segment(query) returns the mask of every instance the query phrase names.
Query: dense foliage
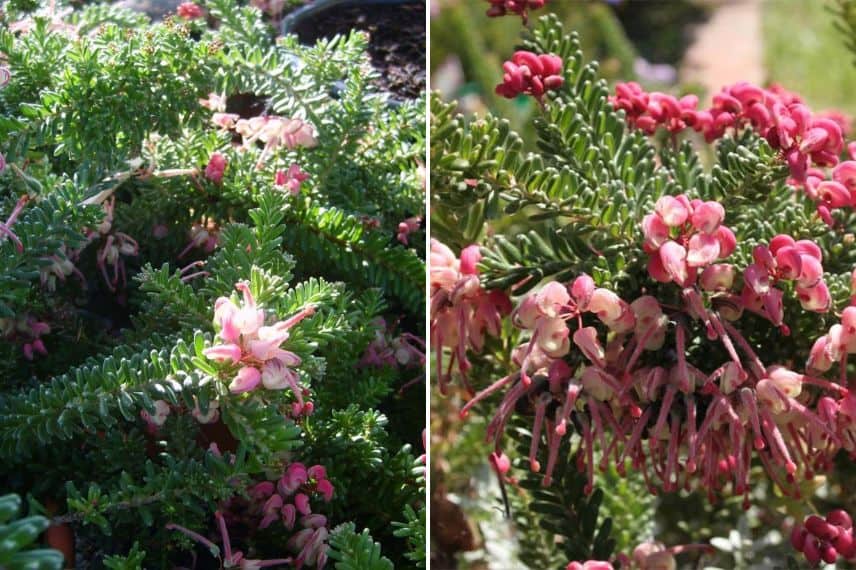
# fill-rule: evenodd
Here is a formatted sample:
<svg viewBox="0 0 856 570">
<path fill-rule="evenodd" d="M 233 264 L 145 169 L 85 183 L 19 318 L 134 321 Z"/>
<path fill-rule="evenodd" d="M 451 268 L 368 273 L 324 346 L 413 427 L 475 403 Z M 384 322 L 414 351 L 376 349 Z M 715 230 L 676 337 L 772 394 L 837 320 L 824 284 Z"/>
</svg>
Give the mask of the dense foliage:
<svg viewBox="0 0 856 570">
<path fill-rule="evenodd" d="M 0 488 L 27 496 L 31 511 L 50 517 L 48 542 L 87 567 L 127 568 L 189 566 L 256 567 L 274 565 L 351 568 L 409 567 L 424 559 L 424 509 L 421 450 L 425 399 L 420 385 L 406 386 L 423 375 L 424 247 L 420 224 L 424 211 L 424 102 L 393 105 L 372 86 L 366 35 L 357 33 L 305 47 L 293 37 L 276 37 L 258 9 L 214 0 L 203 5 L 185 4 L 159 24 L 126 9 L 96 3 L 74 11 L 61 3 L 6 2 L 0 19 L 0 213 Z"/>
<path fill-rule="evenodd" d="M 531 122 L 536 138 L 525 141 L 502 116 L 456 116 L 455 105 L 433 98 L 431 120 L 432 242 L 431 251 L 431 340 L 439 392 L 461 403 L 459 416 L 476 425 L 457 437 L 487 436 L 489 461 L 515 525 L 519 563 L 534 568 L 675 568 L 675 557 L 689 550 L 686 561 L 715 554 L 719 566 L 783 567 L 803 555 L 812 564 L 855 559 L 848 478 L 852 478 L 856 413 L 848 355 L 854 347 L 853 211 L 856 188 L 856 145 L 846 142 L 841 118 L 812 112 L 795 93 L 741 83 L 723 88 L 704 109 L 695 96 L 679 98 L 622 82 L 610 90 L 594 63 L 585 63 L 577 34 L 566 34 L 555 15 L 545 15 L 525 31 L 519 48 L 496 74 L 498 96 L 533 100 L 539 111 Z M 443 463 L 432 482 L 462 476 Z"/>
</svg>

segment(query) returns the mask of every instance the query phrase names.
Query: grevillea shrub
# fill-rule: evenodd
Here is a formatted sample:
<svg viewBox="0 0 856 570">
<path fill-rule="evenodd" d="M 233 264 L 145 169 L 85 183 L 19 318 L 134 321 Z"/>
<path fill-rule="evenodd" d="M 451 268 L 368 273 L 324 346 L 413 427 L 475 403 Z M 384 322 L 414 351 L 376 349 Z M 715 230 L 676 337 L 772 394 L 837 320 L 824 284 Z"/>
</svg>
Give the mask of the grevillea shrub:
<svg viewBox="0 0 856 570">
<path fill-rule="evenodd" d="M 183 3 L 175 14 L 153 25 L 143 15 L 113 6 L 91 5 L 74 11 L 61 3 L 6 3 L 0 21 L 0 489 L 23 496 L 29 505 L 25 534 L 0 541 L 0 566 L 7 567 L 7 553 L 57 568 L 57 555 L 14 551 L 39 541 L 64 551 L 69 564 L 95 568 L 241 567 L 382 568 L 420 566 L 424 560 L 423 393 L 418 383 L 424 373 L 424 103 L 416 100 L 392 107 L 372 85 L 366 35 L 357 33 L 305 47 L 292 37 L 276 37 L 256 8 L 215 0 L 204 4 Z M 19 502 L 1 513 L 4 536 Z"/>
<path fill-rule="evenodd" d="M 458 401 L 460 417 L 476 423 L 488 446 L 485 458 L 499 480 L 518 538 L 520 563 L 536 569 L 672 568 L 718 554 L 723 568 L 753 560 L 762 567 L 854 561 L 852 482 L 856 416 L 851 352 L 856 352 L 856 258 L 853 247 L 856 161 L 844 121 L 813 110 L 785 88 L 735 84 L 713 95 L 713 106 L 704 109 L 697 99 L 646 91 L 635 82 L 606 86 L 593 63 L 585 63 L 575 34 L 566 35 L 556 17 L 547 14 L 527 30 L 520 48 L 496 74 L 499 95 L 536 98 L 541 111 L 533 121 L 538 140 L 524 141 L 500 116 L 456 117 L 453 105 L 433 98 L 431 119 L 432 209 L 430 333 L 439 393 Z M 655 516 L 670 544 L 655 541 Z M 761 547 L 761 537 L 772 530 L 775 537 Z M 754 537 L 759 547 L 746 555 Z"/>
</svg>

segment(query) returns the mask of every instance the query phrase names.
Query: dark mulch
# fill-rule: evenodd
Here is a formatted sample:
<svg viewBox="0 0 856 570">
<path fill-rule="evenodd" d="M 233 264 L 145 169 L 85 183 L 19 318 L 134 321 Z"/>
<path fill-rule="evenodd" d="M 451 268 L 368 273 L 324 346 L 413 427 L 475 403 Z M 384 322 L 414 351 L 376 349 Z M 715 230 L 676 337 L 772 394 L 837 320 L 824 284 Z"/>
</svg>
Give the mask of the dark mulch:
<svg viewBox="0 0 856 570">
<path fill-rule="evenodd" d="M 376 83 L 379 87 L 400 97 L 411 98 L 422 97 L 426 84 L 425 56 L 426 50 L 425 1 L 399 5 L 375 5 L 349 6 L 327 10 L 317 16 L 300 22 L 295 31 L 301 42 L 310 44 L 321 38 L 329 38 L 339 34 L 345 34 L 354 29 L 368 32 L 370 39 L 369 52 L 372 64 L 381 74 Z"/>
</svg>

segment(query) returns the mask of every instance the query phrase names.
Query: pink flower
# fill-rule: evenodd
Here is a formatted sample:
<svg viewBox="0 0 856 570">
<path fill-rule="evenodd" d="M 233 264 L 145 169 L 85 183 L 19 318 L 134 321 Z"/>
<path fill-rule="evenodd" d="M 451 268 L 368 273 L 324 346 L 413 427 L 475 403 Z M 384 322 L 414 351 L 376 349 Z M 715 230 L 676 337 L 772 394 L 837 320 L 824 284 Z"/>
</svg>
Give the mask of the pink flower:
<svg viewBox="0 0 856 570">
<path fill-rule="evenodd" d="M 184 2 L 178 6 L 176 12 L 179 17 L 186 20 L 191 20 L 199 18 L 204 15 L 203 9 L 198 5 L 192 2 Z"/>
<path fill-rule="evenodd" d="M 292 494 L 303 485 L 307 483 L 308 479 L 308 473 L 306 467 L 301 463 L 291 463 L 277 484 L 277 488 L 279 492 L 288 495 Z"/>
<path fill-rule="evenodd" d="M 230 391 L 234 394 L 238 394 L 250 391 L 256 388 L 261 383 L 261 374 L 257 368 L 250 366 L 245 366 L 240 369 L 235 377 L 232 381 L 229 386 Z"/>
<path fill-rule="evenodd" d="M 399 223 L 396 238 L 399 242 L 406 246 L 409 245 L 409 234 L 418 230 L 421 226 L 422 218 L 418 216 L 414 216 L 406 219 Z"/>
<path fill-rule="evenodd" d="M 516 51 L 510 61 L 506 61 L 503 66 L 504 71 L 503 80 L 495 89 L 496 93 L 507 98 L 513 98 L 521 94 L 533 95 L 540 103 L 546 91 L 559 89 L 564 81 L 561 75 L 562 71 L 562 60 L 557 56 L 550 54 L 543 54 L 539 55 L 526 51 Z"/>
<path fill-rule="evenodd" d="M 298 511 L 299 512 L 304 515 L 308 515 L 311 514 L 311 510 L 309 502 L 309 498 L 306 494 L 298 493 L 294 498 L 294 503 Z"/>
<path fill-rule="evenodd" d="M 330 481 L 326 479 L 322 479 L 317 482 L 316 487 L 317 492 L 321 494 L 325 502 L 329 502 L 332 498 L 334 493 L 334 487 Z"/>
<path fill-rule="evenodd" d="M 668 227 L 677 227 L 683 225 L 687 220 L 689 216 L 689 212 L 683 201 L 671 196 L 666 195 L 661 197 L 655 204 L 655 212 L 663 221 Z"/>
<path fill-rule="evenodd" d="M 309 179 L 309 174 L 301 170 L 299 164 L 293 163 L 286 171 L 278 170 L 275 175 L 275 186 L 280 187 L 284 187 L 293 195 L 298 194 L 302 183 Z"/>
<path fill-rule="evenodd" d="M 490 17 L 497 17 L 504 16 L 508 14 L 515 14 L 521 16 L 525 24 L 528 18 L 528 10 L 539 9 L 545 5 L 547 0 L 486 0 L 491 4 L 486 14 Z"/>
<path fill-rule="evenodd" d="M 227 160 L 225 156 L 218 152 L 214 152 L 210 157 L 204 172 L 206 178 L 217 184 L 221 184 L 227 165 Z"/>
<path fill-rule="evenodd" d="M 242 351 L 241 347 L 235 344 L 225 344 L 221 345 L 216 345 L 204 350 L 203 353 L 209 359 L 219 362 L 226 362 L 230 361 L 236 363 L 240 361 L 242 357 Z"/>
<path fill-rule="evenodd" d="M 140 413 L 141 418 L 147 423 L 150 430 L 155 431 L 165 423 L 170 413 L 170 408 L 168 403 L 163 400 L 156 400 L 154 403 L 154 413 L 151 413 L 144 409 Z"/>
</svg>

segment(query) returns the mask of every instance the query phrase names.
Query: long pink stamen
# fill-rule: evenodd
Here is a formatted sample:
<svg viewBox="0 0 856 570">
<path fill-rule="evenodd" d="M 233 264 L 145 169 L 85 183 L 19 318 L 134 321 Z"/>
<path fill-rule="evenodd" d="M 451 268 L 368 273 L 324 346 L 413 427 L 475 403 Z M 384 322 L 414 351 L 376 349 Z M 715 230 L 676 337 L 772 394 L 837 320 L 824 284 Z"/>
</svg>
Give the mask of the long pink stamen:
<svg viewBox="0 0 856 570">
<path fill-rule="evenodd" d="M 225 560 L 230 563 L 233 559 L 232 554 L 232 550 L 228 531 L 225 520 L 221 512 L 218 509 L 215 514 L 223 541 L 225 556 Z"/>
<path fill-rule="evenodd" d="M 544 421 L 545 411 L 549 401 L 549 394 L 538 397 L 535 406 L 535 418 L 529 452 L 530 471 L 536 472 L 540 472 L 540 463 L 536 460 L 537 452 L 540 440 L 541 429 Z"/>
<path fill-rule="evenodd" d="M 464 418 L 468 415 L 469 411 L 474 405 L 497 391 L 509 383 L 519 378 L 519 372 L 507 376 L 493 383 L 489 386 L 479 392 L 463 406 L 459 413 L 460 417 Z"/>
</svg>

